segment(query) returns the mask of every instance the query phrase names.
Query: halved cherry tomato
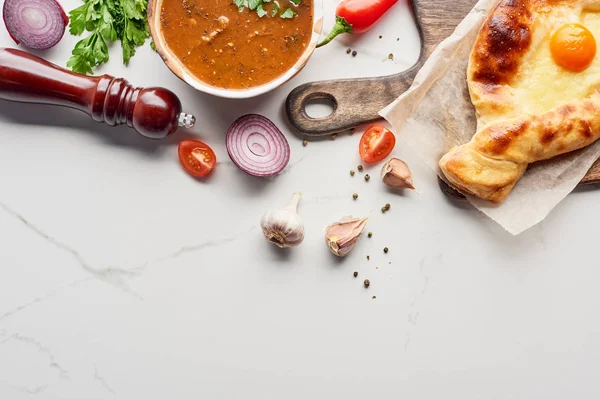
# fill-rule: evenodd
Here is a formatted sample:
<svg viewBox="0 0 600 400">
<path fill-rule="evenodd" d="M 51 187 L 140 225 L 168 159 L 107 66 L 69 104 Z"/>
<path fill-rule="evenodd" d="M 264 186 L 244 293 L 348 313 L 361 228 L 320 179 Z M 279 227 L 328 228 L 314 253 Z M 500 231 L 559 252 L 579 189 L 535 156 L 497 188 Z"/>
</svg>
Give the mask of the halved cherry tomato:
<svg viewBox="0 0 600 400">
<path fill-rule="evenodd" d="M 185 140 L 180 142 L 178 148 L 179 160 L 184 169 L 190 174 L 197 177 L 201 177 L 205 176 L 212 171 L 216 163 L 216 157 L 214 151 L 207 145 L 201 141 L 193 140 Z"/>
<path fill-rule="evenodd" d="M 389 155 L 395 146 L 396 139 L 393 133 L 385 127 L 378 125 L 373 125 L 365 131 L 361 138 L 359 146 L 359 153 L 362 160 L 368 163 L 373 163 L 381 161 Z"/>
</svg>

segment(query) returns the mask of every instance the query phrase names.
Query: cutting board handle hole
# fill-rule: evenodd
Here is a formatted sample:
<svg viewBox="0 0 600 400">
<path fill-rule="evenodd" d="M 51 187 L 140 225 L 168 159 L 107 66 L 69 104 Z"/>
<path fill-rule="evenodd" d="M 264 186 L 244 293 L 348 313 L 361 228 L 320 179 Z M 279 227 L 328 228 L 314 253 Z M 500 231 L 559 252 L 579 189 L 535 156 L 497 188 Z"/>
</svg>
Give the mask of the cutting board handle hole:
<svg viewBox="0 0 600 400">
<path fill-rule="evenodd" d="M 337 102 L 331 94 L 325 93 L 313 93 L 306 97 L 302 105 L 303 111 L 307 118 L 312 119 L 324 119 L 329 117 L 337 110 Z"/>
</svg>

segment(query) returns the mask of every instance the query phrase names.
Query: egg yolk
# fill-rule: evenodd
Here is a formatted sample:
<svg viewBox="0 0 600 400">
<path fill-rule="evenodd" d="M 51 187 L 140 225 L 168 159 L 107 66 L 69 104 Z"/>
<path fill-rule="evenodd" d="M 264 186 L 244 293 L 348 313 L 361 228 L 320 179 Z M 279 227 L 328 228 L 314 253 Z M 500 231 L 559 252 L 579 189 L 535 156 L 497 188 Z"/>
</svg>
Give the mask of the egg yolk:
<svg viewBox="0 0 600 400">
<path fill-rule="evenodd" d="M 556 30 L 553 34 L 550 41 L 550 47 L 553 59 L 559 65 L 569 70 L 577 72 L 585 70 L 590 65 L 594 58 L 596 53 L 596 42 L 592 33 L 585 27 L 576 23 L 571 23 L 563 26 Z"/>
</svg>

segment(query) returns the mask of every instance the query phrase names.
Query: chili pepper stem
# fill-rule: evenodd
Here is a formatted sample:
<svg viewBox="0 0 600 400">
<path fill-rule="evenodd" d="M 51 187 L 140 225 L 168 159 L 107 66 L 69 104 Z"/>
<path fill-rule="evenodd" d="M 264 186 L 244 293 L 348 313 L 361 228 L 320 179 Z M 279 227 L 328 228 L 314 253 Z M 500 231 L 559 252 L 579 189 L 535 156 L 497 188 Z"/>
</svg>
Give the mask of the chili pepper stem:
<svg viewBox="0 0 600 400">
<path fill-rule="evenodd" d="M 340 34 L 345 33 L 353 34 L 353 30 L 352 25 L 347 22 L 345 18 L 336 15 L 336 22 L 334 26 L 330 32 L 324 40 L 319 43 L 316 47 L 318 48 L 327 44 L 333 40 L 337 36 Z"/>
</svg>

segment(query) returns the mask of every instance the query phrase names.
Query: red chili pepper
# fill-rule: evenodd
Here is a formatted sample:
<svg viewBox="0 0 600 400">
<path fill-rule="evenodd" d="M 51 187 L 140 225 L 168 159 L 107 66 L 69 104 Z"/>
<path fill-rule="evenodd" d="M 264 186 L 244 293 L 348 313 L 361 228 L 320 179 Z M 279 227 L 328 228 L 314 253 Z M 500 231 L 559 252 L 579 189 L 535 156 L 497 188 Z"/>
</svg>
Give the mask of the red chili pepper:
<svg viewBox="0 0 600 400">
<path fill-rule="evenodd" d="M 315 47 L 320 47 L 328 43 L 338 35 L 342 33 L 360 33 L 368 30 L 399 0 L 343 0 L 338 6 L 336 10 L 336 22 L 333 28 L 326 38 Z"/>
</svg>

